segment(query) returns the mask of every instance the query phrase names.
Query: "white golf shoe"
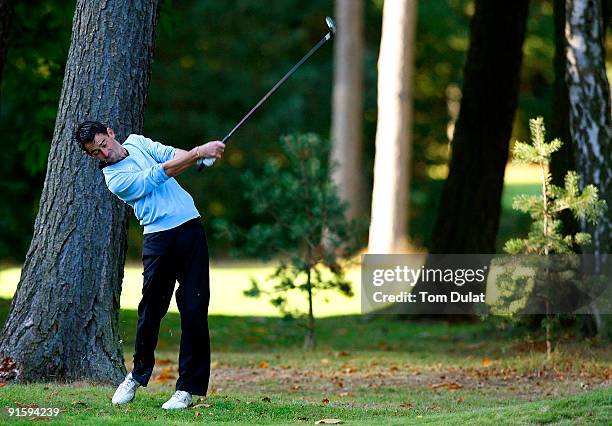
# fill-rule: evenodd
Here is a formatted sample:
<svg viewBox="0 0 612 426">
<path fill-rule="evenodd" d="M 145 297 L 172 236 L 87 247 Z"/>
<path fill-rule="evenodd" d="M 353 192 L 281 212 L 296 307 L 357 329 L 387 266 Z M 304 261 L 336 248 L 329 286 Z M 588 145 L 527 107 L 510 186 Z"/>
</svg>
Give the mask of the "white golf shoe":
<svg viewBox="0 0 612 426">
<path fill-rule="evenodd" d="M 134 398 L 136 390 L 140 385 L 137 381 L 132 378 L 131 371 L 126 377 L 124 381 L 119 385 L 112 399 L 112 404 L 123 404 L 129 402 Z"/>
<path fill-rule="evenodd" d="M 190 393 L 186 391 L 176 391 L 172 397 L 166 402 L 162 406 L 162 408 L 167 410 L 172 409 L 183 409 L 189 407 L 192 403 L 192 397 Z"/>
</svg>

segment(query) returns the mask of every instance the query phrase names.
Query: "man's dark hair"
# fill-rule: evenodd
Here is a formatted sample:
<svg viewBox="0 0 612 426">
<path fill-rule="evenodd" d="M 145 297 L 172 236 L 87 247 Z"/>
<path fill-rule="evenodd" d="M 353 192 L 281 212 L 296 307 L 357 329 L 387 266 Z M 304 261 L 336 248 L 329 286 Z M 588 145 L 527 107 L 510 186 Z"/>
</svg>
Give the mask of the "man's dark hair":
<svg viewBox="0 0 612 426">
<path fill-rule="evenodd" d="M 85 144 L 92 143 L 94 140 L 96 134 L 104 134 L 108 135 L 107 131 L 107 127 L 101 123 L 96 121 L 85 121 L 79 125 L 75 133 L 75 138 L 81 148 L 86 152 Z"/>
</svg>

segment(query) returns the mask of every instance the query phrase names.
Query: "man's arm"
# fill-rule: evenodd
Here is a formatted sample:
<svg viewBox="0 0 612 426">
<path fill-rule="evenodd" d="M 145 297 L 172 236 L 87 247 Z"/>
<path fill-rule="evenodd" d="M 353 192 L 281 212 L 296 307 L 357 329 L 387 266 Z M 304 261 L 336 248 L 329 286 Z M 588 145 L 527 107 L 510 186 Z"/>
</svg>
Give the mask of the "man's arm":
<svg viewBox="0 0 612 426">
<path fill-rule="evenodd" d="M 202 145 L 197 146 L 189 151 L 178 149 L 175 150 L 174 158 L 163 163 L 163 168 L 168 177 L 173 177 L 178 175 L 192 166 L 201 158 L 221 158 L 223 154 L 225 146 L 221 141 L 212 141 Z"/>
</svg>

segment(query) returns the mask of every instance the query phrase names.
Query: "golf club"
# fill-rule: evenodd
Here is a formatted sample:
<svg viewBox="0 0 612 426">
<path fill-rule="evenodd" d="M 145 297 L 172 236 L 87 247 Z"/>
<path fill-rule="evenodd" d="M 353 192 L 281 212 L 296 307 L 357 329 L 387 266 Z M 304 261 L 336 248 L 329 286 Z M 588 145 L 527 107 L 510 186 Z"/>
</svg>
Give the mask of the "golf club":
<svg viewBox="0 0 612 426">
<path fill-rule="evenodd" d="M 231 137 L 250 117 L 289 77 L 307 60 L 326 42 L 332 38 L 336 31 L 335 21 L 330 17 L 326 17 L 325 20 L 329 31 L 307 54 L 284 75 L 260 100 L 238 123 L 221 141 L 226 144 Z M 205 167 L 209 167 L 213 165 L 216 159 L 217 158 L 207 158 L 198 160 L 197 164 L 199 172 Z"/>
</svg>

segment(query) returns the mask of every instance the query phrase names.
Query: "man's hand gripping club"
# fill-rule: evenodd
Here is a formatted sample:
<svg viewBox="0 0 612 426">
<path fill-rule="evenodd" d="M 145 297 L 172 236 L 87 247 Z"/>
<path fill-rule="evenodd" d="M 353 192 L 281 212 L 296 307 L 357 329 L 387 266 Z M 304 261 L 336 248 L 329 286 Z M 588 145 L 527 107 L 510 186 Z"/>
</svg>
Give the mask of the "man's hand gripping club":
<svg viewBox="0 0 612 426">
<path fill-rule="evenodd" d="M 199 160 L 210 161 L 211 165 L 217 158 L 222 158 L 225 148 L 225 144 L 220 141 L 211 141 L 201 145 L 197 146 L 188 151 L 176 149 L 174 158 L 163 163 L 163 168 L 165 172 L 170 178 L 178 175 L 195 164 Z"/>
</svg>

